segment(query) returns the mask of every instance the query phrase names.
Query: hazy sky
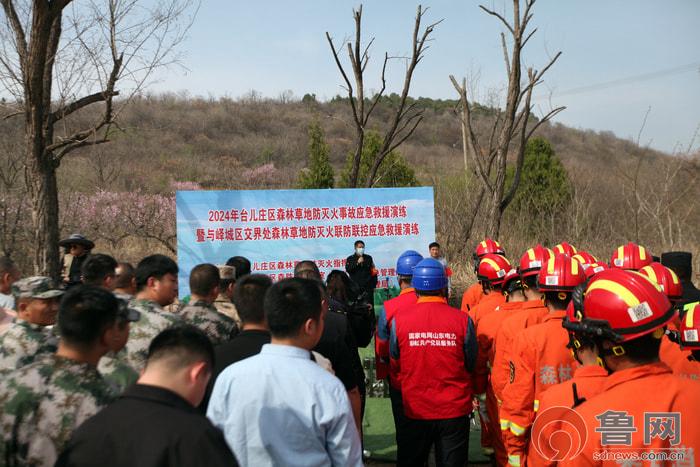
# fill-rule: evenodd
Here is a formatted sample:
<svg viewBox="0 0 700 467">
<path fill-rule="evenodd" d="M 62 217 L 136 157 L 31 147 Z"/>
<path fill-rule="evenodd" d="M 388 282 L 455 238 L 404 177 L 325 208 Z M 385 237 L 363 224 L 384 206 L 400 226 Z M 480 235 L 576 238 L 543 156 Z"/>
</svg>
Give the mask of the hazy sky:
<svg viewBox="0 0 700 467">
<path fill-rule="evenodd" d="M 652 108 L 640 142 L 665 151 L 688 145 L 700 121 L 700 1 L 696 0 L 541 0 L 535 5 L 532 23 L 539 30 L 528 45 L 524 57 L 527 64 L 537 68 L 546 63 L 548 56 L 560 50 L 564 53 L 535 94 L 543 97 L 536 102 L 547 110 L 550 92 L 552 104 L 568 106 L 555 120 L 573 127 L 612 131 L 620 137 L 636 139 L 648 108 Z M 152 90 L 188 91 L 191 95 L 240 97 L 253 89 L 272 98 L 289 89 L 297 96 L 314 93 L 323 100 L 341 92 L 341 80 L 324 35 L 327 30 L 338 42 L 354 33 L 352 8 L 360 3 L 343 0 L 280 0 L 274 1 L 204 0 L 187 41 L 183 45 L 187 70 L 171 69 Z M 456 98 L 448 76 L 477 76 L 481 101 L 489 90 L 504 88 L 505 72 L 499 38 L 500 22 L 480 10 L 476 1 L 436 0 L 423 3 L 430 8 L 425 18 L 425 23 L 445 19 L 436 29 L 431 47 L 416 71 L 410 95 L 437 98 Z M 364 40 L 375 37 L 372 60 L 367 72 L 367 88 L 377 89 L 380 63 L 385 50 L 391 55 L 408 55 L 417 3 L 404 0 L 373 0 L 363 3 Z M 400 92 L 405 63 L 397 60 L 390 64 L 387 92 Z M 485 0 L 485 4 L 502 11 L 507 2 L 500 0 Z"/>
</svg>

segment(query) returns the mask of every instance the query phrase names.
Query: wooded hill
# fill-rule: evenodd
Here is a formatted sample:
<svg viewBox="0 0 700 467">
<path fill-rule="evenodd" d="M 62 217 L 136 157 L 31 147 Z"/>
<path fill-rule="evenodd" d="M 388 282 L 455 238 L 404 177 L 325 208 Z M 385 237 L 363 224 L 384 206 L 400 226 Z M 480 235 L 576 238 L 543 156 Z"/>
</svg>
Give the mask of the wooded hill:
<svg viewBox="0 0 700 467">
<path fill-rule="evenodd" d="M 126 192 L 169 193 L 173 182 L 197 182 L 203 189 L 292 188 L 307 160 L 310 124 L 315 121 L 323 127 L 337 181 L 355 136 L 347 103 L 341 97 L 322 104 L 309 94 L 302 99 L 264 99 L 254 93 L 238 100 L 193 98 L 183 95 L 144 96 L 135 100 L 120 117 L 122 131 L 116 132 L 110 143 L 81 150 L 64 160 L 59 170 L 59 186 L 62 193 Z M 535 134 L 547 139 L 566 169 L 573 193 L 569 201 L 561 210 L 531 224 L 542 213 L 524 212 L 516 207 L 508 210 L 501 237 L 515 258 L 527 246 L 538 241 L 553 244 L 565 239 L 608 259 L 613 248 L 624 241 L 635 240 L 649 246 L 655 253 L 669 248 L 684 248 L 698 252 L 700 215 L 697 201 L 700 195 L 698 154 L 675 157 L 645 148 L 607 132 L 575 129 L 556 123 L 545 123 Z M 461 146 L 461 132 L 453 101 L 420 98 L 415 103 L 426 110 L 421 125 L 399 151 L 413 169 L 420 184 L 436 187 L 437 238 L 447 245 L 448 254 L 468 271 L 468 255 L 480 234 L 478 223 L 471 238 L 465 239 L 462 220 L 474 208 L 470 195 L 478 181 L 471 174 L 472 166 L 465 167 Z M 3 165 L 5 176 L 21 135 L 21 121 L 6 121 L 0 128 L 4 140 Z M 372 119 L 378 131 L 386 120 L 395 101 L 389 95 L 380 102 Z M 496 110 L 475 105 L 477 131 L 486 132 Z M 66 219 L 63 229 L 79 228 Z M 17 192 L 21 176 L 12 187 Z M 64 217 L 71 210 L 62 206 Z"/>
</svg>

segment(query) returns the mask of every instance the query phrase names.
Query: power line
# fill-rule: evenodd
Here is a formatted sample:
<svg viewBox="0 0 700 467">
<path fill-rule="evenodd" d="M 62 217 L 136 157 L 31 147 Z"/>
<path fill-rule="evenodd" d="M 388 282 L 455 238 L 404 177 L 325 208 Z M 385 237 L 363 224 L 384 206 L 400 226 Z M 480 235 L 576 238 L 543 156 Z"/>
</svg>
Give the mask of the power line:
<svg viewBox="0 0 700 467">
<path fill-rule="evenodd" d="M 585 86 L 575 88 L 559 92 L 553 92 L 551 97 L 557 97 L 581 94 L 612 88 L 628 84 L 656 79 L 661 77 L 686 73 L 690 71 L 698 71 L 700 74 L 700 62 L 694 62 L 689 64 L 633 76 Z M 532 100 L 549 99 L 549 95 L 534 96 Z"/>
</svg>

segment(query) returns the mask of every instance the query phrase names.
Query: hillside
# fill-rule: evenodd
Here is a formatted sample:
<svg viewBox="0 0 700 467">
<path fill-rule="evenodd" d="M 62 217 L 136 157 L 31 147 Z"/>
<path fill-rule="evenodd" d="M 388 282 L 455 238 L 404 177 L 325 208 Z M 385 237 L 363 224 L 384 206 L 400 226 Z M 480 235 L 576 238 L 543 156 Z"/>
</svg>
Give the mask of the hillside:
<svg viewBox="0 0 700 467">
<path fill-rule="evenodd" d="M 241 100 L 191 98 L 177 95 L 145 96 L 134 101 L 120 117 L 122 132 L 116 133 L 113 142 L 78 152 L 63 161 L 58 175 L 64 201 L 91 195 L 98 190 L 117 193 L 138 191 L 167 196 L 174 182 L 195 182 L 205 189 L 293 188 L 299 170 L 305 165 L 308 140 L 307 127 L 314 120 L 321 122 L 337 177 L 354 140 L 347 104 L 338 99 L 322 104 L 308 97 L 302 101 L 281 102 L 252 95 Z M 686 248 L 698 252 L 699 196 L 697 157 L 690 161 L 643 148 L 610 133 L 575 129 L 556 123 L 543 125 L 537 134 L 549 140 L 566 169 L 574 189 L 573 201 L 559 217 L 545 220 L 536 234 L 524 234 L 523 224 L 538 213 L 508 212 L 501 237 L 510 250 L 517 253 L 530 244 L 539 241 L 552 244 L 564 239 L 607 258 L 613 246 L 628 240 L 639 240 L 657 251 L 672 248 Z M 457 264 L 460 277 L 468 276 L 468 259 L 471 246 L 481 234 L 478 222 L 471 239 L 465 238 L 463 224 L 472 207 L 475 180 L 465 176 L 459 124 L 453 110 L 455 102 L 419 99 L 418 104 L 426 108 L 423 123 L 399 151 L 415 170 L 421 184 L 435 186 L 439 241 L 446 243 L 449 256 Z M 18 155 L 21 123 L 15 120 L 3 124 L 5 174 L 9 172 L 7 160 Z M 132 240 L 111 239 L 105 249 L 133 258 L 163 243 L 142 247 Z M 63 230 L 90 230 L 76 224 L 75 203 L 63 201 Z M 392 101 L 388 98 L 376 109 L 372 127 L 381 130 L 381 122 L 387 121 Z M 492 118 L 493 109 L 475 108 L 478 131 L 484 132 Z M 13 191 L 20 194 L 22 185 L 15 180 Z"/>
</svg>

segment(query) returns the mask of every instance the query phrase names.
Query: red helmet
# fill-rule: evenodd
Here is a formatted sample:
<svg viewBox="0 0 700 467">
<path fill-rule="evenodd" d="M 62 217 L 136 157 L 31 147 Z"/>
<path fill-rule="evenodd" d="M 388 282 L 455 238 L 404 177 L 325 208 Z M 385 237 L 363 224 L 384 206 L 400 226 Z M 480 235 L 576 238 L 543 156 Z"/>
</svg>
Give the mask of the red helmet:
<svg viewBox="0 0 700 467">
<path fill-rule="evenodd" d="M 552 249 L 555 254 L 565 254 L 573 257 L 578 251 L 574 246 L 565 241 L 558 244 Z"/>
<path fill-rule="evenodd" d="M 606 262 L 594 262 L 589 265 L 585 270 L 586 277 L 589 279 L 595 275 L 605 270 L 610 269 Z"/>
<path fill-rule="evenodd" d="M 487 238 L 480 242 L 477 246 L 474 253 L 474 258 L 481 258 L 487 254 L 495 254 L 505 256 L 505 251 L 502 247 L 498 241 L 493 240 L 489 238 Z"/>
<path fill-rule="evenodd" d="M 574 303 L 575 315 L 586 332 L 618 342 L 626 342 L 640 337 L 662 328 L 674 318 L 675 310 L 659 286 L 642 274 L 618 269 L 610 269 L 599 273 L 590 281 L 582 298 L 574 291 Z"/>
<path fill-rule="evenodd" d="M 653 262 L 651 254 L 649 254 L 645 248 L 632 242 L 630 242 L 625 245 L 618 247 L 611 257 L 610 267 L 637 271 Z"/>
<path fill-rule="evenodd" d="M 555 254 L 555 256 L 551 257 L 546 264 L 540 269 L 538 277 L 538 290 L 545 292 L 551 291 L 562 292 L 571 292 L 578 285 L 584 282 L 586 278 L 582 265 L 576 260 L 565 254 Z"/>
<path fill-rule="evenodd" d="M 681 321 L 680 330 L 680 344 L 682 349 L 700 350 L 700 303 L 687 309 L 685 316 Z"/>
<path fill-rule="evenodd" d="M 520 276 L 517 268 L 512 268 L 505 275 L 502 287 L 505 293 L 511 293 L 517 290 L 522 290 L 522 284 L 520 280 Z"/>
<path fill-rule="evenodd" d="M 519 271 L 522 279 L 523 278 L 538 274 L 541 267 L 555 254 L 549 249 L 539 244 L 536 246 L 526 251 L 520 259 L 519 267 Z"/>
<path fill-rule="evenodd" d="M 580 251 L 572 256 L 572 257 L 580 262 L 583 266 L 585 271 L 591 264 L 598 262 L 597 258 L 590 254 L 584 251 Z"/>
<path fill-rule="evenodd" d="M 659 285 L 663 291 L 671 301 L 676 301 L 681 299 L 683 291 L 682 286 L 676 274 L 670 269 L 657 262 L 654 262 L 649 265 L 642 268 L 639 272 L 643 274 Z"/>
<path fill-rule="evenodd" d="M 480 259 L 477 274 L 477 279 L 480 281 L 489 283 L 491 285 L 497 286 L 503 284 L 506 275 L 512 267 L 508 260 L 503 256 L 495 254 L 487 254 Z"/>
</svg>

